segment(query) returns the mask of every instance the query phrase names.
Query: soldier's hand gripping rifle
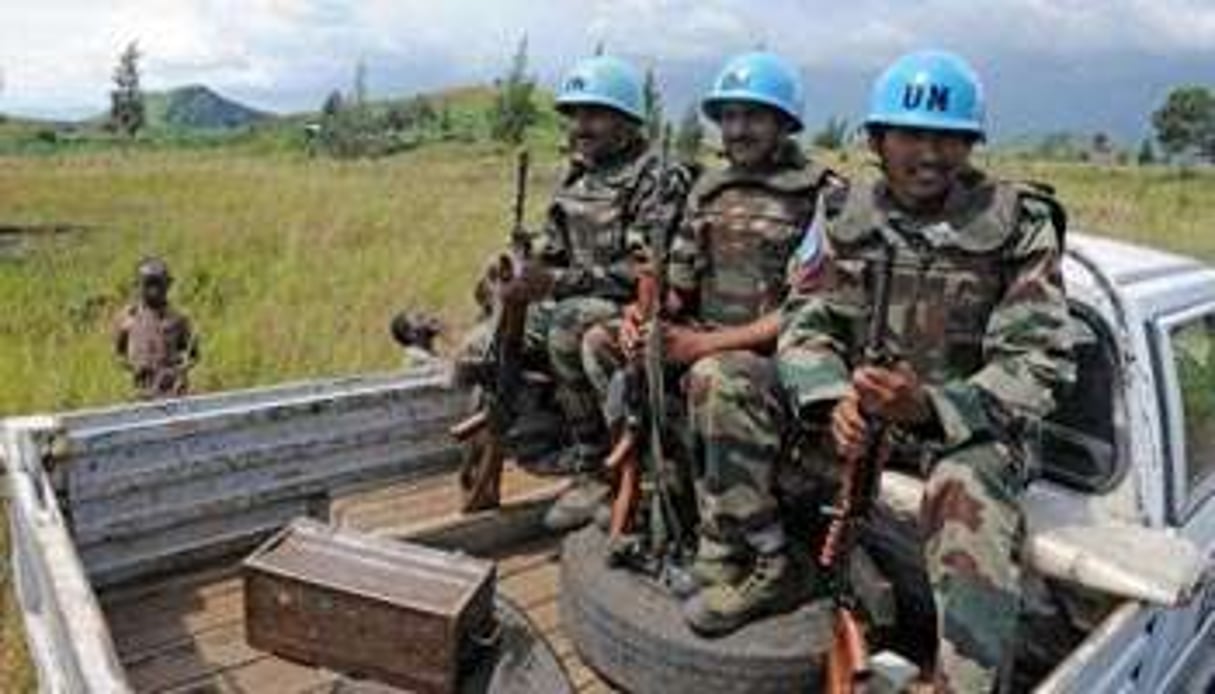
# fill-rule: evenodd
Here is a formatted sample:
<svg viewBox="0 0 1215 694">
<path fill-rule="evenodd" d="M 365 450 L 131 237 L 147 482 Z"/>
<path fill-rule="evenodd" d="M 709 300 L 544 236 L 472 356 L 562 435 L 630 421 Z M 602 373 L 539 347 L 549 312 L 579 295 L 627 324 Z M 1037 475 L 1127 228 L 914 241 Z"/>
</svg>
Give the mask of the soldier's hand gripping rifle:
<svg viewBox="0 0 1215 694">
<path fill-rule="evenodd" d="M 504 454 L 502 438 L 514 419 L 512 397 L 523 384 L 522 356 L 528 301 L 516 294 L 505 291 L 509 283 L 523 272 L 531 254 L 531 236 L 524 226 L 525 207 L 529 166 L 529 152 L 522 148 L 517 157 L 513 219 L 509 252 L 498 257 L 496 290 L 492 318 L 493 330 L 486 367 L 480 370 L 474 379 L 481 388 L 482 402 L 478 411 L 452 428 L 450 432 L 458 441 L 467 442 L 481 434 L 480 446 L 475 446 L 461 473 L 461 483 L 465 492 L 465 511 L 496 506 Z"/>
<path fill-rule="evenodd" d="M 852 694 L 869 676 L 869 649 L 857 599 L 850 580 L 851 554 L 859 539 L 859 529 L 878 495 L 887 435 L 885 421 L 870 413 L 862 412 L 865 423 L 865 437 L 861 455 L 844 459 L 842 479 L 834 504 L 826 510 L 832 518 L 818 557 L 819 564 L 828 577 L 834 605 L 833 639 L 826 663 L 824 690 L 829 694 Z M 883 240 L 883 256 L 874 278 L 874 294 L 863 357 L 864 365 L 887 366 L 894 360 L 886 348 L 888 336 L 887 326 L 895 252 L 895 247 L 887 240 Z"/>
<path fill-rule="evenodd" d="M 665 427 L 666 404 L 664 338 L 662 327 L 662 306 L 666 291 L 666 258 L 670 239 L 681 223 L 686 190 L 663 191 L 663 198 L 671 198 L 669 213 L 663 224 L 656 225 L 648 254 L 639 267 L 636 309 L 644 326 L 644 345 L 641 351 L 631 350 L 623 374 L 614 378 L 613 391 L 623 388 L 623 393 L 610 395 L 608 399 L 623 402 L 623 416 L 617 424 L 616 441 L 606 463 L 615 480 L 609 532 L 610 539 L 617 541 L 632 529 L 641 495 L 641 457 L 647 454 L 653 469 L 653 520 L 656 537 L 651 538 L 654 548 L 661 551 L 682 537 L 679 516 L 666 485 L 671 478 L 662 438 Z M 671 133 L 669 124 L 663 134 L 660 165 L 662 185 L 679 177 L 670 178 L 669 159 Z"/>
</svg>

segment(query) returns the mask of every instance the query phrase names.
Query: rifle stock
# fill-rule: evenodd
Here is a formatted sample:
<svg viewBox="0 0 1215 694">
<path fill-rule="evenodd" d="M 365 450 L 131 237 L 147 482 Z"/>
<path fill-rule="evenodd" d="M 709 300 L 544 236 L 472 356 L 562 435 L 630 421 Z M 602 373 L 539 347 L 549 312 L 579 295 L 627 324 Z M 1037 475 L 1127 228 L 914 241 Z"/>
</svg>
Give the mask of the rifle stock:
<svg viewBox="0 0 1215 694">
<path fill-rule="evenodd" d="M 526 199 L 530 160 L 528 150 L 522 148 L 517 156 L 513 210 L 513 223 L 510 234 L 510 252 L 499 259 L 499 280 L 493 315 L 494 332 L 489 355 L 493 362 L 492 377 L 485 378 L 480 384 L 483 390 L 484 402 L 479 410 L 450 429 L 450 435 L 468 447 L 459 482 L 465 495 L 465 511 L 496 506 L 499 501 L 502 466 L 505 455 L 502 439 L 514 416 L 509 399 L 522 384 L 522 368 L 521 361 L 528 304 L 522 301 L 507 300 L 501 291 L 505 284 L 520 271 L 531 255 L 531 237 L 524 225 Z"/>
<path fill-rule="evenodd" d="M 827 679 L 825 690 L 830 694 L 852 694 L 867 677 L 868 648 L 862 624 L 853 611 L 845 608 L 836 608 L 834 615 L 833 642 L 827 658 L 826 675 Z"/>
<path fill-rule="evenodd" d="M 667 486 L 673 477 L 670 472 L 663 442 L 666 410 L 664 339 L 662 327 L 662 307 L 666 292 L 666 257 L 669 239 L 680 224 L 687 191 L 683 189 L 672 206 L 669 218 L 654 228 L 648 253 L 638 262 L 637 313 L 646 326 L 643 350 L 632 347 L 625 373 L 625 401 L 628 412 L 609 460 L 617 469 L 611 528 L 615 537 L 629 531 L 641 496 L 641 456 L 646 453 L 653 467 L 655 519 L 652 546 L 660 551 L 675 552 L 684 538 L 680 516 Z M 669 123 L 663 130 L 660 164 L 660 185 L 666 185 L 671 171 L 669 162 L 672 133 Z"/>
<path fill-rule="evenodd" d="M 835 603 L 833 640 L 826 663 L 824 687 L 827 694 L 853 694 L 869 675 L 868 662 L 869 649 L 862 618 L 856 607 L 849 574 L 851 554 L 857 542 L 857 526 L 867 514 L 879 491 L 887 426 L 879 417 L 863 412 L 866 426 L 865 442 L 862 455 L 844 461 L 843 475 L 835 503 L 829 512 L 832 517 L 817 561 L 830 575 Z M 863 357 L 865 364 L 886 365 L 892 360 L 887 348 L 887 329 L 895 251 L 894 246 L 884 239 L 882 263 L 874 280 L 875 298 L 870 316 Z"/>
<path fill-rule="evenodd" d="M 641 391 L 646 387 L 644 355 L 632 354 L 626 367 L 625 380 L 626 395 L 625 399 L 629 412 L 619 427 L 617 439 L 606 461 L 607 468 L 611 472 L 614 485 L 609 536 L 615 539 L 632 530 L 633 519 L 640 499 L 640 442 L 643 417 L 643 400 Z M 650 321 L 658 310 L 658 282 L 652 262 L 642 265 L 639 273 L 637 306 L 640 314 Z"/>
<path fill-rule="evenodd" d="M 449 435 L 459 442 L 463 443 L 478 433 L 484 430 L 488 423 L 489 419 L 488 413 L 485 409 L 481 409 L 449 428 Z"/>
</svg>

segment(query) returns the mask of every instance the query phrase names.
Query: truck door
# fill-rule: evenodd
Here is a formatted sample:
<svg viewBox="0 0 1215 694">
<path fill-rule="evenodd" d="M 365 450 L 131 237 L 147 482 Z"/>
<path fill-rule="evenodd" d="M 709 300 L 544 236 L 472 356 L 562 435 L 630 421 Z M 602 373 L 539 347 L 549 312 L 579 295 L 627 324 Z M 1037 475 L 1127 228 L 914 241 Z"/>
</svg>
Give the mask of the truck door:
<svg viewBox="0 0 1215 694">
<path fill-rule="evenodd" d="M 1208 302 L 1158 319 L 1152 327 L 1164 414 L 1165 457 L 1168 471 L 1166 483 L 1169 520 L 1171 526 L 1211 557 L 1215 546 L 1215 302 Z M 1161 682 L 1160 691 L 1202 691 L 1212 683 L 1191 681 L 1215 659 L 1215 590 L 1209 585 L 1183 607 L 1162 612 L 1153 650 L 1158 658 L 1149 681 Z"/>
</svg>

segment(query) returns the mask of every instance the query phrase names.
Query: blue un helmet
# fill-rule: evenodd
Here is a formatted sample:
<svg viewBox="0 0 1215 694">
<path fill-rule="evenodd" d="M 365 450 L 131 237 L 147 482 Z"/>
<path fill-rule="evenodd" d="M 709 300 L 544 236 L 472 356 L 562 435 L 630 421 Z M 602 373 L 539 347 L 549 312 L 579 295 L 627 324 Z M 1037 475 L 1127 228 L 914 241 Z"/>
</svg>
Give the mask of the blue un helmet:
<svg viewBox="0 0 1215 694">
<path fill-rule="evenodd" d="M 636 69 L 628 63 L 618 58 L 604 55 L 581 60 L 566 75 L 560 84 L 555 102 L 556 108 L 561 114 L 568 115 L 574 106 L 604 106 L 622 113 L 637 122 L 644 122 L 645 114 L 642 81 Z"/>
<path fill-rule="evenodd" d="M 904 55 L 888 67 L 876 81 L 871 92 L 870 106 L 865 126 L 898 126 L 969 133 L 981 139 L 985 137 L 983 89 L 977 75 L 967 62 L 955 54 L 944 51 L 926 50 Z"/>
<path fill-rule="evenodd" d="M 803 88 L 797 70 L 783 58 L 768 52 L 752 52 L 737 56 L 729 61 L 715 79 L 712 90 L 702 101 L 702 111 L 712 121 L 719 122 L 721 106 L 727 101 L 738 101 L 762 104 L 773 108 L 791 119 L 794 133 L 802 129 Z"/>
</svg>

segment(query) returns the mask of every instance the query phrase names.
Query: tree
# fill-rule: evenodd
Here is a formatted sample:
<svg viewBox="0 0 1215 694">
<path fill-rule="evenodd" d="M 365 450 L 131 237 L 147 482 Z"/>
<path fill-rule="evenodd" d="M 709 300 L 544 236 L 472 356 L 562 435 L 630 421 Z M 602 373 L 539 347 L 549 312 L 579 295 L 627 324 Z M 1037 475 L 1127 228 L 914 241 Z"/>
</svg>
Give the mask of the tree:
<svg viewBox="0 0 1215 694">
<path fill-rule="evenodd" d="M 1168 96 L 1164 105 L 1152 114 L 1152 122 L 1156 132 L 1156 140 L 1171 157 L 1191 150 L 1215 162 L 1215 95 L 1207 87 L 1191 86 L 1174 89 Z"/>
<path fill-rule="evenodd" d="M 535 80 L 528 75 L 528 41 L 526 35 L 521 39 L 507 75 L 497 81 L 497 92 L 490 112 L 491 135 L 495 140 L 515 144 L 521 143 L 525 137 L 527 129 L 538 120 L 538 110 L 533 99 Z"/>
<path fill-rule="evenodd" d="M 651 142 L 657 141 L 661 134 L 664 122 L 662 102 L 653 70 L 647 67 L 644 78 L 643 87 L 643 101 L 646 119 L 645 126 L 647 135 Z"/>
<path fill-rule="evenodd" d="M 385 114 L 385 123 L 389 131 L 399 132 L 407 130 L 413 125 L 410 113 L 407 105 L 397 104 L 392 104 L 387 110 Z"/>
<path fill-rule="evenodd" d="M 704 130 L 696 104 L 688 107 L 679 125 L 675 140 L 675 149 L 681 159 L 688 162 L 694 162 L 698 160 L 702 141 L 704 136 Z"/>
<path fill-rule="evenodd" d="M 356 63 L 352 88 L 352 99 L 356 108 L 364 108 L 367 104 L 368 99 L 367 78 L 367 69 L 365 61 L 360 58 Z"/>
<path fill-rule="evenodd" d="M 144 97 L 140 84 L 140 74 L 139 61 L 142 55 L 138 47 L 137 41 L 131 41 L 121 54 L 113 75 L 114 89 L 111 93 L 111 104 L 109 128 L 133 138 L 146 124 L 146 114 Z"/>
<path fill-rule="evenodd" d="M 444 102 L 439 113 L 439 128 L 440 132 L 446 135 L 452 132 L 454 125 L 450 104 Z"/>
<path fill-rule="evenodd" d="M 335 118 L 344 108 L 344 101 L 340 91 L 336 90 L 330 92 L 323 103 L 321 111 L 323 116 L 327 118 Z"/>
<path fill-rule="evenodd" d="M 834 151 L 842 148 L 846 141 L 849 129 L 849 124 L 846 118 L 832 116 L 828 120 L 821 131 L 815 134 L 812 140 L 813 145 L 820 148 Z"/>
<path fill-rule="evenodd" d="M 1155 163 L 1156 159 L 1156 155 L 1153 147 L 1150 138 L 1144 138 L 1141 143 L 1137 157 L 1138 164 L 1143 165 L 1150 165 Z"/>
</svg>

